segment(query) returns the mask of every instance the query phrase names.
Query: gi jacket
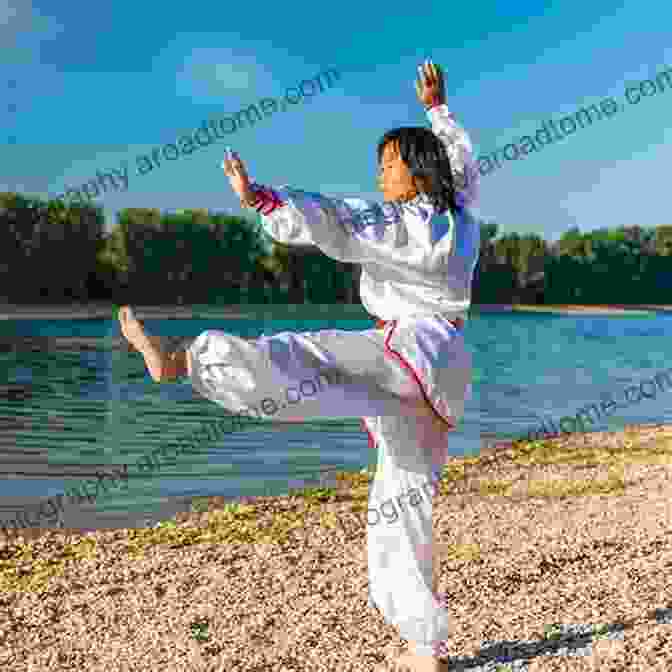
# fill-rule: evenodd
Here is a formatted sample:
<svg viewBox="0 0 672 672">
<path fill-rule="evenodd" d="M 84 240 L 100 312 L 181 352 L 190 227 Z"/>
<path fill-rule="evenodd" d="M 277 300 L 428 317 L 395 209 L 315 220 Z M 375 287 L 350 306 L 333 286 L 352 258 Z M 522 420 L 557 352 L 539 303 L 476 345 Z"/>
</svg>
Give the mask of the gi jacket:
<svg viewBox="0 0 672 672">
<path fill-rule="evenodd" d="M 336 198 L 288 187 L 271 188 L 253 184 L 258 199 L 254 206 L 261 215 L 262 228 L 276 241 L 291 245 L 313 245 L 337 261 L 361 264 L 360 295 L 364 306 L 370 314 L 384 320 L 419 317 L 439 314 L 450 318 L 465 317 L 471 300 L 471 284 L 480 249 L 480 226 L 469 210 L 477 197 L 478 176 L 467 135 L 443 104 L 427 112 L 433 131 L 445 145 L 451 162 L 456 190 L 457 212 L 438 214 L 427 195 L 421 193 L 411 201 L 379 203 L 359 198 Z"/>
</svg>

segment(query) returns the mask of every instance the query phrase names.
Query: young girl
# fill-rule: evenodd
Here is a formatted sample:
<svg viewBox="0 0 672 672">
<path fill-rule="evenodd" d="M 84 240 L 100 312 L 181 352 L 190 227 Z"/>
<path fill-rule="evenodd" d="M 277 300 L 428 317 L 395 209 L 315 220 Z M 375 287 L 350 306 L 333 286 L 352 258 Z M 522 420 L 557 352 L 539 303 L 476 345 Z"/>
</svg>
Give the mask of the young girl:
<svg viewBox="0 0 672 672">
<path fill-rule="evenodd" d="M 474 202 L 478 175 L 468 139 L 446 108 L 441 68 L 427 61 L 419 68 L 418 97 L 427 109 L 433 132 L 422 128 L 399 128 L 386 133 L 377 147 L 383 205 L 357 198 L 336 199 L 287 187 L 273 189 L 251 182 L 238 155 L 228 155 L 222 166 L 242 204 L 260 212 L 264 229 L 276 240 L 284 244 L 313 245 L 338 261 L 362 264 L 360 296 L 366 309 L 379 320 L 375 329 L 359 332 L 328 330 L 311 333 L 284 333 L 247 340 L 214 330 L 202 333 L 186 350 L 167 357 L 157 339 L 147 336 L 128 308 L 119 312 L 124 336 L 143 354 L 153 380 L 160 381 L 187 374 L 196 390 L 233 413 L 248 413 L 251 405 L 278 420 L 296 420 L 296 404 L 276 405 L 282 389 L 331 369 L 339 381 L 300 401 L 302 417 L 361 417 L 373 445 L 378 447 L 378 469 L 370 492 L 369 515 L 391 501 L 401 509 L 396 522 L 367 521 L 370 601 L 410 644 L 410 652 L 396 661 L 396 670 L 439 671 L 439 643 L 448 637 L 448 616 L 435 591 L 431 496 L 421 497 L 435 483 L 447 457 L 447 432 L 454 428 L 462 414 L 471 379 L 471 362 L 461 329 L 470 303 L 471 282 L 479 251 L 479 226 L 466 207 Z"/>
</svg>

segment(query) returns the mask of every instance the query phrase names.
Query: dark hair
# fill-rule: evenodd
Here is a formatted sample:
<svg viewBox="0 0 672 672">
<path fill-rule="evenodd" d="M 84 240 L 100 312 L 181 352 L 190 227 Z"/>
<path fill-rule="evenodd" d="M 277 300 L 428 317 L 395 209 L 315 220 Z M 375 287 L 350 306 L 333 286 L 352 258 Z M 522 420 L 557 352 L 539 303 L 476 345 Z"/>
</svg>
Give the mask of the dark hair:
<svg viewBox="0 0 672 672">
<path fill-rule="evenodd" d="M 380 163 L 384 149 L 389 143 L 398 142 L 401 158 L 408 168 L 413 177 L 429 177 L 431 184 L 431 190 L 427 194 L 439 213 L 443 214 L 447 209 L 454 213 L 457 209 L 452 171 L 449 158 L 442 142 L 432 131 L 419 127 L 400 127 L 387 132 L 380 141 L 377 148 L 378 163 Z"/>
</svg>

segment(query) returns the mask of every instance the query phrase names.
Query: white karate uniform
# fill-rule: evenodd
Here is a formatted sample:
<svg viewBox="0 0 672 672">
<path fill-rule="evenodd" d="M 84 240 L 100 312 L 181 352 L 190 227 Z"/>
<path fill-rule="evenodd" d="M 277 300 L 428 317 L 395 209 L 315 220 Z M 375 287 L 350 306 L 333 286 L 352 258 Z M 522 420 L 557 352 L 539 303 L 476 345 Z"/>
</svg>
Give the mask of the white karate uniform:
<svg viewBox="0 0 672 672">
<path fill-rule="evenodd" d="M 370 494 L 369 513 L 378 512 L 391 501 L 403 509 L 395 522 L 384 521 L 380 513 L 368 526 L 369 599 L 406 639 L 415 642 L 421 652 L 432 653 L 448 635 L 447 614 L 433 592 L 431 483 L 437 479 L 447 456 L 447 429 L 409 411 L 408 401 L 425 399 L 444 420 L 454 427 L 461 417 L 471 381 L 471 360 L 462 335 L 451 320 L 465 318 L 470 302 L 471 283 L 479 252 L 479 225 L 467 208 L 475 201 L 478 175 L 468 138 L 444 105 L 427 112 L 433 129 L 448 149 L 457 190 L 458 214 L 437 215 L 428 197 L 422 194 L 409 202 L 376 204 L 359 198 L 336 199 L 287 187 L 272 189 L 256 186 L 262 226 L 278 243 L 316 246 L 332 259 L 362 265 L 360 296 L 369 314 L 387 321 L 385 328 L 360 332 L 329 330 L 310 333 L 284 333 L 247 340 L 218 331 L 205 331 L 190 346 L 192 384 L 198 392 L 230 411 L 287 421 L 315 418 L 362 417 L 372 443 L 378 447 L 378 468 Z"/>
</svg>

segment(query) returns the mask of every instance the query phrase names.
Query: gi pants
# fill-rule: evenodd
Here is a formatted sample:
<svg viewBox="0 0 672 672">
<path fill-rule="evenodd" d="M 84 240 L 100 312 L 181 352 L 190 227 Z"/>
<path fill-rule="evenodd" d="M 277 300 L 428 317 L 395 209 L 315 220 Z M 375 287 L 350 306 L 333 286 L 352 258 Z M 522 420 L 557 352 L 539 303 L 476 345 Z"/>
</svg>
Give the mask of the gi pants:
<svg viewBox="0 0 672 672">
<path fill-rule="evenodd" d="M 462 416 L 471 378 L 471 360 L 460 329 L 442 315 L 390 321 L 384 328 L 361 331 L 326 330 L 312 333 L 284 333 L 247 340 L 215 330 L 203 332 L 189 347 L 192 385 L 199 393 L 231 412 L 284 421 L 301 421 L 312 418 L 362 417 L 372 444 L 378 447 L 378 465 L 369 500 L 367 535 L 370 599 L 388 621 L 397 627 L 402 637 L 415 643 L 421 653 L 432 653 L 439 642 L 448 638 L 448 618 L 433 591 L 432 497 L 437 479 L 447 458 L 447 432 Z M 413 415 L 414 402 L 425 399 L 446 423 L 433 422 L 431 418 Z"/>
</svg>

